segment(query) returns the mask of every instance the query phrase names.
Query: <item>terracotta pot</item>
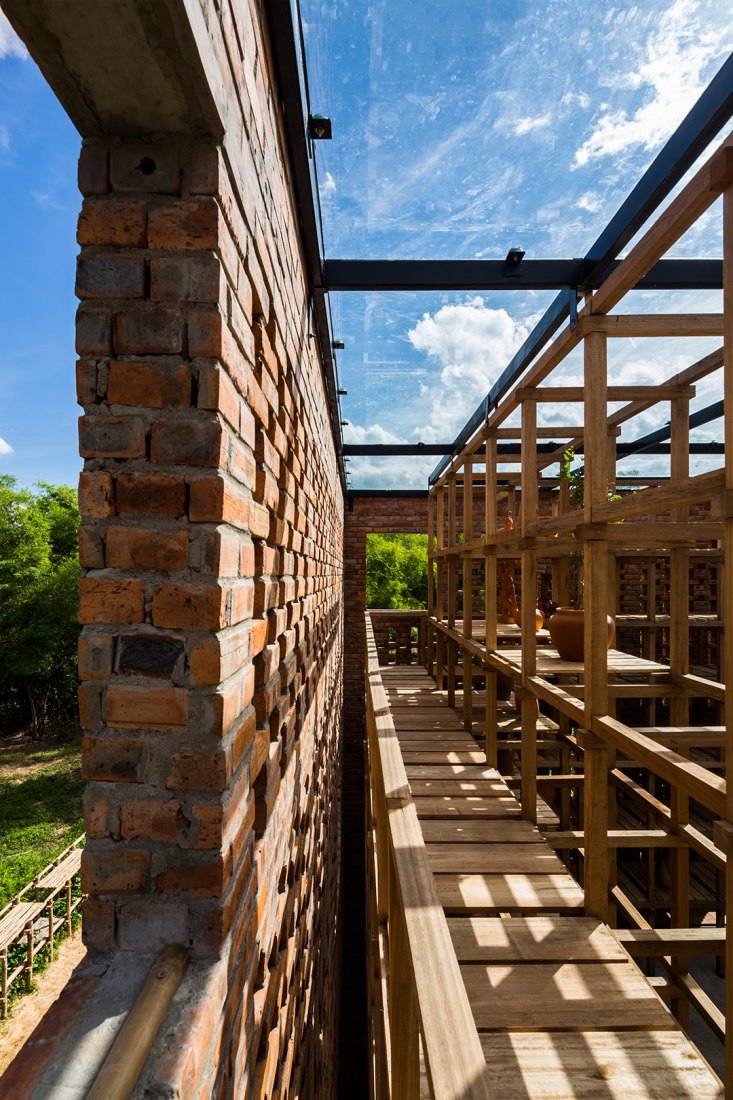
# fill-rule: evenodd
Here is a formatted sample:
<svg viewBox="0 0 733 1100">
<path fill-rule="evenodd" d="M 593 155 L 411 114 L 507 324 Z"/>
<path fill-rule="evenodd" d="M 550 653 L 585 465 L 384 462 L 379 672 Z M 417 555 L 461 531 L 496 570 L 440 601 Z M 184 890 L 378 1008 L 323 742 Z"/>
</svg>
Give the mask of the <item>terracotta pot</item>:
<svg viewBox="0 0 733 1100">
<path fill-rule="evenodd" d="M 535 608 L 535 632 L 538 632 L 544 624 L 544 614 L 539 608 Z M 517 611 L 512 620 L 517 626 L 521 627 L 521 609 L 518 608 Z"/>
<path fill-rule="evenodd" d="M 549 620 L 548 627 L 552 641 L 560 656 L 564 660 L 580 662 L 584 660 L 584 609 L 577 609 L 560 607 Z M 607 645 L 609 649 L 615 638 L 615 622 L 611 616 L 607 616 Z"/>
</svg>

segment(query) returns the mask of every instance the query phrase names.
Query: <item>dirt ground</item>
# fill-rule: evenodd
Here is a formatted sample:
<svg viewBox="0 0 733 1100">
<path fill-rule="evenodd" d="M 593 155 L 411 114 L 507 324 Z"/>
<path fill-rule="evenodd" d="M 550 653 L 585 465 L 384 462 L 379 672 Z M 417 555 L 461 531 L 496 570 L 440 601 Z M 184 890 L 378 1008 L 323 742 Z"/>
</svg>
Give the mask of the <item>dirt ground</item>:
<svg viewBox="0 0 733 1100">
<path fill-rule="evenodd" d="M 60 946 L 57 958 L 37 979 L 38 989 L 17 1002 L 9 1019 L 0 1023 L 0 1077 L 37 1025 L 40 1019 L 56 999 L 76 967 L 86 955 L 86 949 L 82 942 L 81 933 L 77 932 L 71 939 L 65 940 Z"/>
</svg>

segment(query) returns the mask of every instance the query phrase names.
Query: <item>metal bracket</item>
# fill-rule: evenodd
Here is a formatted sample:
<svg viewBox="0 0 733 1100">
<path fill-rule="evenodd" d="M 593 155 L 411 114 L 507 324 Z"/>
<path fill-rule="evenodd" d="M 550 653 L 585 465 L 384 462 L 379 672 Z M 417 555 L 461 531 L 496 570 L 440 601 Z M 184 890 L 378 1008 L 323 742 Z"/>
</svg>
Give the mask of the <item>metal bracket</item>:
<svg viewBox="0 0 733 1100">
<path fill-rule="evenodd" d="M 577 301 L 578 299 L 577 290 L 573 289 L 568 290 L 569 300 L 569 326 L 571 331 L 575 330 L 577 323 Z"/>
</svg>

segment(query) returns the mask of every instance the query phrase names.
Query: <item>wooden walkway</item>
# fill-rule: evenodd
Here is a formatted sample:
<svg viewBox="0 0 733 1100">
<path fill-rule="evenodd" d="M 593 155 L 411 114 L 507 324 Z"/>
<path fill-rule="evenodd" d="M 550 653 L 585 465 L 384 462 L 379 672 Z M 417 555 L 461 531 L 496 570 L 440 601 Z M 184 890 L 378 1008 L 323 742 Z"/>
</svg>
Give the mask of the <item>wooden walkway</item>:
<svg viewBox="0 0 733 1100">
<path fill-rule="evenodd" d="M 583 916 L 583 893 L 534 825 L 522 819 L 520 806 L 496 771 L 485 766 L 485 757 L 425 670 L 417 666 L 391 666 L 380 669 L 440 900 L 444 906 L 459 965 L 494 1084 L 502 1100 L 566 1100 L 573 1098 L 642 1100 L 722 1098 L 722 1084 L 680 1030 L 673 1016 L 606 926 Z"/>
</svg>

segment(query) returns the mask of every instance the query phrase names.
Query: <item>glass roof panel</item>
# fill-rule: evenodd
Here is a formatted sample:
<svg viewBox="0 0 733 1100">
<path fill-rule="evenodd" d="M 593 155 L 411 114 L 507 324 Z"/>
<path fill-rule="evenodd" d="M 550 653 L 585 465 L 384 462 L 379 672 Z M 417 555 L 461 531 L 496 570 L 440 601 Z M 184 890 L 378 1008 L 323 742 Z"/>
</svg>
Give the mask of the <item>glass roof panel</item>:
<svg viewBox="0 0 733 1100">
<path fill-rule="evenodd" d="M 333 140 L 314 143 L 326 258 L 498 259 L 518 245 L 530 259 L 583 256 L 733 49 L 733 25 L 719 0 L 623 0 L 591 14 L 585 0 L 429 0 L 419 6 L 376 0 L 301 0 L 311 110 L 333 119 Z M 554 293 L 517 290 L 499 293 L 330 293 L 335 336 L 346 344 L 338 356 L 345 444 L 450 443 L 554 298 Z M 612 379 L 662 380 L 712 349 L 714 340 L 688 340 L 673 349 L 663 341 L 630 342 L 611 355 Z M 357 488 L 422 488 L 440 456 L 350 457 L 350 483 Z M 638 292 L 626 312 L 719 310 L 719 294 Z M 718 202 L 672 250 L 679 256 L 720 256 L 720 206 Z M 623 428 L 628 440 L 658 427 L 659 410 Z M 712 377 L 700 384 L 693 409 L 714 400 L 720 380 Z M 579 354 L 565 362 L 557 380 L 579 380 L 583 364 Z M 567 411 L 544 407 L 546 425 L 567 423 Z"/>
<path fill-rule="evenodd" d="M 621 0 L 604 8 L 590 9 L 584 0 L 426 0 L 418 6 L 386 0 L 301 0 L 312 110 L 333 118 L 333 140 L 315 144 L 327 256 L 356 258 L 500 258 L 515 244 L 535 258 L 582 255 L 733 48 L 733 30 L 727 5 L 715 0 Z"/>
</svg>

